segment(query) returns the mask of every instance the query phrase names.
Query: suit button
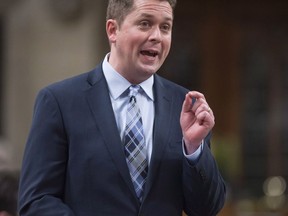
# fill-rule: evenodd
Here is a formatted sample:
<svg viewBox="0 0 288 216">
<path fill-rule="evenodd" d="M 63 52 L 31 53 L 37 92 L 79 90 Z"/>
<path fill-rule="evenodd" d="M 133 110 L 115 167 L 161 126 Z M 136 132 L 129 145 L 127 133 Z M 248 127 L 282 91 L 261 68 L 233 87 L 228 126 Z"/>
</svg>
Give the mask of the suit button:
<svg viewBox="0 0 288 216">
<path fill-rule="evenodd" d="M 200 170 L 200 175 L 203 181 L 205 182 L 207 179 L 204 171 L 202 170 Z"/>
</svg>

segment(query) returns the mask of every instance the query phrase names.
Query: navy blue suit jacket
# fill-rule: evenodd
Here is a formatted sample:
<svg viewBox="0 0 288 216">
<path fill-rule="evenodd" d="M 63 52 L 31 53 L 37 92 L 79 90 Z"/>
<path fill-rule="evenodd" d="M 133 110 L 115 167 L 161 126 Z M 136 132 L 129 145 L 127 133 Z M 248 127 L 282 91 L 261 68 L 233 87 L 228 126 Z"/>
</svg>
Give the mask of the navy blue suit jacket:
<svg viewBox="0 0 288 216">
<path fill-rule="evenodd" d="M 20 215 L 27 216 L 133 216 L 141 215 L 150 216 L 180 216 L 183 209 L 189 215 L 215 215 L 223 207 L 225 194 L 225 185 L 209 148 L 209 136 L 205 140 L 204 148 L 197 164 L 191 165 L 184 157 L 182 151 L 182 136 L 179 119 L 183 101 L 187 90 L 155 74 L 154 90 L 155 100 L 155 115 L 153 141 L 153 149 L 143 201 L 141 205 L 137 198 L 131 181 L 113 111 L 106 81 L 100 64 L 95 70 L 51 85 L 41 90 L 37 96 L 31 129 L 27 142 L 22 165 L 19 198 L 19 209 Z"/>
</svg>

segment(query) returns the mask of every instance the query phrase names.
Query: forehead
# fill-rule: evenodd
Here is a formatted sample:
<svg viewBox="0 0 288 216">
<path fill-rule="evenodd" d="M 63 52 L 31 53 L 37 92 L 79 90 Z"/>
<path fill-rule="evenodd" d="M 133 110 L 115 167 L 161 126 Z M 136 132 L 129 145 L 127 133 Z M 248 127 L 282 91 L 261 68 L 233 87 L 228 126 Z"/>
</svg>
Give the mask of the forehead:
<svg viewBox="0 0 288 216">
<path fill-rule="evenodd" d="M 139 16 L 143 14 L 148 15 L 153 16 L 157 15 L 162 16 L 167 19 L 173 19 L 173 11 L 171 6 L 168 1 L 162 0 L 134 0 L 134 3 L 133 8 L 131 12 L 133 15 L 133 13 Z"/>
</svg>

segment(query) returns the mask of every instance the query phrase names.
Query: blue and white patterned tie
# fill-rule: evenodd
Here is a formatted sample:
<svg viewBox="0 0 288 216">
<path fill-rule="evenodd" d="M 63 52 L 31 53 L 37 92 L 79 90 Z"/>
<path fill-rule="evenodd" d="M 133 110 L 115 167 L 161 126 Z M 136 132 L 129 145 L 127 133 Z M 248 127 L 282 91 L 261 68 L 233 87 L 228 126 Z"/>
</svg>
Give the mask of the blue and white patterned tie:
<svg viewBox="0 0 288 216">
<path fill-rule="evenodd" d="M 129 87 L 130 92 L 129 93 L 129 99 L 130 97 L 129 103 L 127 109 L 126 124 L 124 136 L 125 154 L 127 163 L 135 190 L 138 197 L 141 202 L 142 198 L 148 170 L 147 159 L 147 152 L 146 148 L 141 115 L 140 110 L 136 102 L 136 96 L 140 88 L 141 87 L 137 85 L 133 85 Z"/>
</svg>

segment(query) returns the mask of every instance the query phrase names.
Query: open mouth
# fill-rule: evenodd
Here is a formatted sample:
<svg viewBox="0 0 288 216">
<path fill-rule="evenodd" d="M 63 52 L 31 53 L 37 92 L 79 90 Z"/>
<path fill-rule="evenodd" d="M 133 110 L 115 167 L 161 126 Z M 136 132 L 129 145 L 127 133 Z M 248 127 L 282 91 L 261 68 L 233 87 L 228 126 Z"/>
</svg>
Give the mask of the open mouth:
<svg viewBox="0 0 288 216">
<path fill-rule="evenodd" d="M 158 54 L 158 52 L 154 51 L 148 51 L 145 50 L 140 52 L 143 56 L 144 55 L 151 57 L 156 57 Z"/>
</svg>

